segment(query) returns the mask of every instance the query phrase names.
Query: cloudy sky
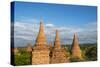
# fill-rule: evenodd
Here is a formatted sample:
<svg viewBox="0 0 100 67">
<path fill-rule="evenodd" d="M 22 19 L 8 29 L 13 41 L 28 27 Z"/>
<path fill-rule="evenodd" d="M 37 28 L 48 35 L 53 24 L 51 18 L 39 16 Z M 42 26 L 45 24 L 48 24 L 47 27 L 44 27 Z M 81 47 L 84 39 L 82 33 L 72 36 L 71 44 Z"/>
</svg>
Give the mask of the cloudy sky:
<svg viewBox="0 0 100 67">
<path fill-rule="evenodd" d="M 30 43 L 34 44 L 36 38 L 39 30 L 39 25 L 41 20 L 42 20 L 45 28 L 45 32 L 46 38 L 48 43 L 53 42 L 54 42 L 55 34 L 55 30 L 57 29 L 59 30 L 59 34 L 61 42 L 61 44 L 72 44 L 73 33 L 76 32 L 77 32 L 78 37 L 79 41 L 79 43 L 96 43 L 97 39 L 97 8 L 94 6 L 88 6 L 72 5 L 68 5 L 48 4 L 36 3 L 18 2 L 14 2 L 12 5 L 12 14 L 13 12 L 13 5 L 14 7 L 14 16 L 10 16 L 13 18 L 11 22 L 12 22 L 12 25 L 14 25 L 14 34 L 15 46 L 24 46 L 28 44 L 26 43 Z"/>
</svg>

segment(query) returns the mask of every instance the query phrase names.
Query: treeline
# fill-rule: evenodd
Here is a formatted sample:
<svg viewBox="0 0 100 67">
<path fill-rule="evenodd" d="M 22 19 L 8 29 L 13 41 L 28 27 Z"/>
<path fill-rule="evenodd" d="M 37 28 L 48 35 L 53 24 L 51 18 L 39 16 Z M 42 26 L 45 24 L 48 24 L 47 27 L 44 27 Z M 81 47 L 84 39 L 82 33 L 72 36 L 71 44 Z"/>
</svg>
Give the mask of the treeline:
<svg viewBox="0 0 100 67">
<path fill-rule="evenodd" d="M 83 60 L 80 61 L 96 61 L 97 59 L 97 43 L 92 44 L 86 43 L 88 44 L 80 44 L 80 46 L 82 53 Z M 30 65 L 31 63 L 31 53 L 29 53 L 27 52 L 25 47 L 20 47 L 19 46 L 18 51 L 14 56 L 14 65 Z M 69 54 L 67 54 L 70 58 L 70 55 L 71 45 L 63 45 L 61 46 L 65 48 L 67 52 L 65 52 Z M 70 63 L 71 62 L 79 62 L 80 60 L 76 58 L 77 59 L 71 59 Z"/>
</svg>

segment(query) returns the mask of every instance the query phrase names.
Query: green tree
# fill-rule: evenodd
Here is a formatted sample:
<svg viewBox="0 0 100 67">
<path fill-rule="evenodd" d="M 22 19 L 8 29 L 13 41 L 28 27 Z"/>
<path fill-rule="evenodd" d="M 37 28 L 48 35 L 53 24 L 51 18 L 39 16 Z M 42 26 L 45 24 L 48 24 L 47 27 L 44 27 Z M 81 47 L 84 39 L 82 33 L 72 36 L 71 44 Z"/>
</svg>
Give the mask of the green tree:
<svg viewBox="0 0 100 67">
<path fill-rule="evenodd" d="M 90 47 L 86 50 L 85 55 L 87 60 L 92 60 L 93 61 L 97 60 L 97 47 L 96 46 L 92 46 Z"/>
<path fill-rule="evenodd" d="M 21 50 L 20 53 L 20 55 L 15 55 L 14 58 L 15 58 L 14 61 L 15 65 L 27 65 L 31 64 L 31 53 L 29 53 L 23 50 Z"/>
</svg>

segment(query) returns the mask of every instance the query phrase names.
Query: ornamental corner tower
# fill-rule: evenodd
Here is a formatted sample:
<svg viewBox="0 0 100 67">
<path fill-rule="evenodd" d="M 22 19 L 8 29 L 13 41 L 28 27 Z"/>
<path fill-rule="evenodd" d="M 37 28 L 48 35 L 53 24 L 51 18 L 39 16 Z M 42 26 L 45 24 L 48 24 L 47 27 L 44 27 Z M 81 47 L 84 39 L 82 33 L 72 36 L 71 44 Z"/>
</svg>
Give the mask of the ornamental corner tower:
<svg viewBox="0 0 100 67">
<path fill-rule="evenodd" d="M 38 35 L 36 39 L 35 45 L 34 45 L 32 53 L 32 64 L 49 64 L 50 59 L 49 58 L 49 49 L 47 43 L 46 44 L 46 39 L 44 31 L 44 26 L 42 21 L 40 21 L 40 27 Z"/>
<path fill-rule="evenodd" d="M 76 33 L 74 33 L 72 46 L 71 51 L 71 57 L 74 58 L 82 59 L 81 50 L 78 42 L 78 38 Z"/>
</svg>

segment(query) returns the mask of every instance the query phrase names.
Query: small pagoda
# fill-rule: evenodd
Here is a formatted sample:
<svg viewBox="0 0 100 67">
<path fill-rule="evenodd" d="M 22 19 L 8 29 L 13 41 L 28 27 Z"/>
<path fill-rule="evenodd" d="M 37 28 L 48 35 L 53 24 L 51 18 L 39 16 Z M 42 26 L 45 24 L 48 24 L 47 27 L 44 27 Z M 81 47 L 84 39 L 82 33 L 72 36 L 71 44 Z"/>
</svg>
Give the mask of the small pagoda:
<svg viewBox="0 0 100 67">
<path fill-rule="evenodd" d="M 76 33 L 74 33 L 72 46 L 71 49 L 71 57 L 74 58 L 82 59 L 82 55 L 80 47 L 78 42 L 78 38 Z"/>
</svg>

